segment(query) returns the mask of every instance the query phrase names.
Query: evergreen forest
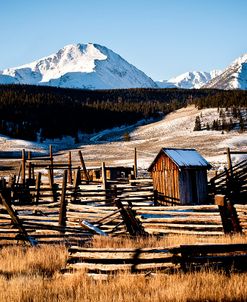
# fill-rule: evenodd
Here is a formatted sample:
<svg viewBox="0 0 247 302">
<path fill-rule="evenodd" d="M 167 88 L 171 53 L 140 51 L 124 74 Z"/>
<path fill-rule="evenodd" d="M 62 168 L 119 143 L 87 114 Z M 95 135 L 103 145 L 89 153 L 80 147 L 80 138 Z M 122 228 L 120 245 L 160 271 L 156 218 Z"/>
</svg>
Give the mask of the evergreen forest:
<svg viewBox="0 0 247 302">
<path fill-rule="evenodd" d="M 160 118 L 170 112 L 185 106 L 189 103 L 194 103 L 198 108 L 213 107 L 230 107 L 237 106 L 247 107 L 247 91 L 224 91 L 208 89 L 194 89 L 190 90 L 182 89 L 135 89 L 91 90 L 69 89 L 43 86 L 21 85 L 0 85 L 0 133 L 16 138 L 26 139 L 36 141 L 38 132 L 41 141 L 48 138 L 60 138 L 65 135 L 69 135 L 75 138 L 75 143 L 78 139 L 78 132 L 91 133 L 116 126 L 133 124 L 142 119 L 155 118 Z"/>
</svg>

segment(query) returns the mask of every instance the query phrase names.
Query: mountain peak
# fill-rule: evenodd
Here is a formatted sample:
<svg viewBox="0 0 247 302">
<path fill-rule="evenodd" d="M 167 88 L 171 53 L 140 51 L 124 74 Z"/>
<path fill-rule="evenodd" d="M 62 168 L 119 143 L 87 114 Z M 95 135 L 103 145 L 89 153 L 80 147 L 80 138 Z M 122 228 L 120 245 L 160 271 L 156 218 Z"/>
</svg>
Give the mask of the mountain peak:
<svg viewBox="0 0 247 302">
<path fill-rule="evenodd" d="M 167 81 L 162 81 L 156 82 L 159 87 L 166 88 L 172 88 L 174 87 L 188 89 L 196 88 L 196 89 L 200 88 L 204 85 L 214 77 L 220 73 L 222 71 L 216 70 L 214 70 L 210 72 L 196 71 L 190 71 L 182 74 L 176 77 L 171 78 Z"/>
<path fill-rule="evenodd" d="M 233 65 L 247 63 L 247 53 L 246 53 L 242 55 L 233 61 L 231 65 Z"/>
<path fill-rule="evenodd" d="M 5 82 L 13 79 L 14 83 L 26 84 L 45 85 L 72 88 L 102 89 L 125 88 L 130 88 L 147 87 L 152 88 L 157 87 L 153 81 L 141 71 L 129 63 L 120 56 L 104 46 L 92 43 L 84 44 L 70 44 L 65 46 L 56 53 L 50 55 L 42 58 L 31 63 L 14 68 L 10 68 L 3 71 L 0 78 L 0 82 Z"/>
<path fill-rule="evenodd" d="M 241 89 L 246 90 L 247 88 L 247 54 L 243 54 L 243 55 L 236 59 L 219 75 L 207 83 L 204 87 L 206 88 L 227 89 L 225 90 L 232 89 Z"/>
</svg>

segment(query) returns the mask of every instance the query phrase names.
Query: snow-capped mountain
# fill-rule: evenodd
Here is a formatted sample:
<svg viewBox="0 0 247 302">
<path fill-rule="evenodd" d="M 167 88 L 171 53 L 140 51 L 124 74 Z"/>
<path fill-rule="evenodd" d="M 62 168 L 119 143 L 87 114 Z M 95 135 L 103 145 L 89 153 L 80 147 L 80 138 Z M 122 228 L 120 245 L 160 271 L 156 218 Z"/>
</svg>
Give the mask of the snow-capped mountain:
<svg viewBox="0 0 247 302">
<path fill-rule="evenodd" d="M 233 61 L 221 74 L 217 76 L 206 84 L 204 87 L 206 88 L 229 89 L 238 89 L 247 90 L 247 54 L 245 54 Z"/>
<path fill-rule="evenodd" d="M 176 77 L 174 77 L 168 80 L 160 81 L 156 81 L 156 84 L 161 88 L 183 88 L 185 89 L 200 88 L 216 76 L 222 72 L 218 70 L 214 70 L 210 72 L 201 72 L 199 71 L 187 72 Z"/>
<path fill-rule="evenodd" d="M 136 88 L 140 87 L 157 88 L 155 82 L 144 73 L 129 63 L 120 56 L 106 47 L 96 44 L 85 44 L 67 45 L 56 53 L 31 63 L 14 68 L 9 68 L 0 72 L 0 83 L 5 84 L 24 84 L 45 85 L 70 88 L 101 89 L 128 88 Z"/>
</svg>

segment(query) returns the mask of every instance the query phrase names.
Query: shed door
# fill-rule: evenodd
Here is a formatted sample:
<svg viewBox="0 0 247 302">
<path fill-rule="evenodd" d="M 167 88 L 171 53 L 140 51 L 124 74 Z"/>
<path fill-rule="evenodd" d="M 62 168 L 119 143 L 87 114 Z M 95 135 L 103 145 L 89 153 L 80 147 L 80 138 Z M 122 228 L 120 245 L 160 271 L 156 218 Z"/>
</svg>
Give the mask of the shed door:
<svg viewBox="0 0 247 302">
<path fill-rule="evenodd" d="M 197 185 L 196 171 L 191 170 L 190 175 L 191 189 L 192 199 L 192 203 L 198 203 Z"/>
</svg>

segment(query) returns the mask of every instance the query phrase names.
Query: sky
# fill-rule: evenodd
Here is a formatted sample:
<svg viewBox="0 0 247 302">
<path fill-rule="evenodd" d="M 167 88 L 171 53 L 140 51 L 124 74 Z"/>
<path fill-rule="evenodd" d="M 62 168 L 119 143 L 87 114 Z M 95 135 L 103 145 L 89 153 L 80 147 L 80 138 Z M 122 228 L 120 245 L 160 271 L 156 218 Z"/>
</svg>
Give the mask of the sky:
<svg viewBox="0 0 247 302">
<path fill-rule="evenodd" d="M 143 71 L 154 80 L 168 79 L 185 72 L 194 70 L 207 71 L 214 69 L 225 69 L 234 59 L 247 52 L 246 38 L 247 20 L 247 0 L 241 0 L 6 0 L 0 0 L 0 70 L 25 64 L 56 52 L 67 44 L 78 43 L 96 43 L 106 46 Z"/>
</svg>

